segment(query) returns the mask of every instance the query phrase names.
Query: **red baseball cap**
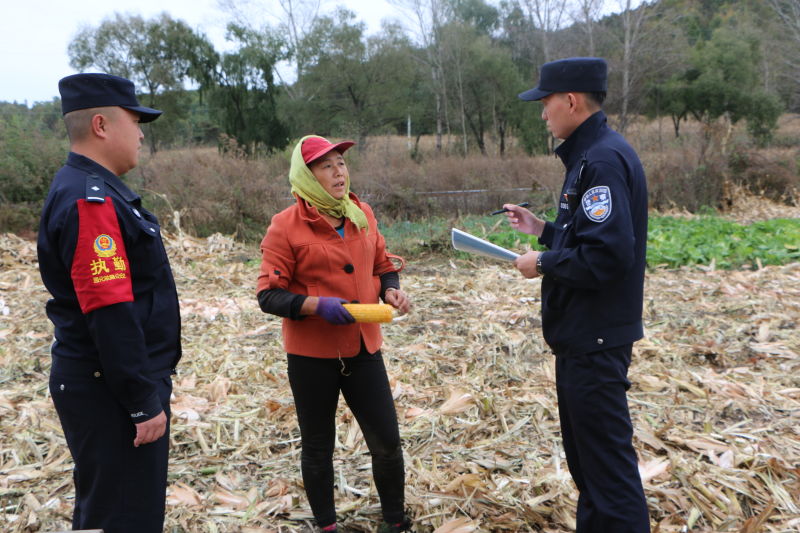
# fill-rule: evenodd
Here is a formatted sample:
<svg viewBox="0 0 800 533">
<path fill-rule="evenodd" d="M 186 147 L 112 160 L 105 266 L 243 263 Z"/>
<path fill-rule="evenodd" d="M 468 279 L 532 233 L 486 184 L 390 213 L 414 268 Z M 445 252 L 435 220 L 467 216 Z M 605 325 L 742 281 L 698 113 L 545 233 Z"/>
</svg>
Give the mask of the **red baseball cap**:
<svg viewBox="0 0 800 533">
<path fill-rule="evenodd" d="M 344 141 L 333 144 L 323 137 L 315 136 L 306 138 L 302 143 L 301 150 L 304 162 L 308 164 L 328 153 L 332 150 L 336 150 L 343 153 L 355 144 L 353 141 Z"/>
</svg>

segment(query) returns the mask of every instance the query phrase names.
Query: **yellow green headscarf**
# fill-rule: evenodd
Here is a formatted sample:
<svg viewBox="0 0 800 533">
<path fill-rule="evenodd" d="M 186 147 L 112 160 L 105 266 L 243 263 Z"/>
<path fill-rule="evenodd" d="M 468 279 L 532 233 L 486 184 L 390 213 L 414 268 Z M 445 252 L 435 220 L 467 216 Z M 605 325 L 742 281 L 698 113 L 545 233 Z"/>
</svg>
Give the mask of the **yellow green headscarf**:
<svg viewBox="0 0 800 533">
<path fill-rule="evenodd" d="M 289 181 L 292 186 L 291 192 L 299 196 L 323 213 L 336 218 L 346 217 L 361 229 L 366 229 L 368 225 L 366 214 L 350 199 L 350 181 L 348 176 L 345 186 L 345 194 L 343 198 L 338 200 L 331 196 L 320 184 L 304 161 L 301 148 L 304 140 L 315 135 L 310 135 L 302 138 L 296 145 L 292 154 L 289 175 Z"/>
</svg>

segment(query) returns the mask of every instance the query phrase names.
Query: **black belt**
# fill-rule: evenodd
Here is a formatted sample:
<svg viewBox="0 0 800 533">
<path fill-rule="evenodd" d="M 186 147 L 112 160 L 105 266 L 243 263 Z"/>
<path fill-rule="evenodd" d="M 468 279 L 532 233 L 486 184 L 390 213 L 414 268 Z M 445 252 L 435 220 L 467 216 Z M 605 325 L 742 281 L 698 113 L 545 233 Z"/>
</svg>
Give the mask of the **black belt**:
<svg viewBox="0 0 800 533">
<path fill-rule="evenodd" d="M 69 377 L 92 377 L 99 378 L 103 376 L 102 366 L 98 360 L 84 359 L 78 359 L 56 356 L 52 356 L 51 374 Z M 147 376 L 151 379 L 159 379 L 164 378 L 176 373 L 174 369 L 170 368 L 166 368 L 156 372 L 150 372 Z"/>
</svg>

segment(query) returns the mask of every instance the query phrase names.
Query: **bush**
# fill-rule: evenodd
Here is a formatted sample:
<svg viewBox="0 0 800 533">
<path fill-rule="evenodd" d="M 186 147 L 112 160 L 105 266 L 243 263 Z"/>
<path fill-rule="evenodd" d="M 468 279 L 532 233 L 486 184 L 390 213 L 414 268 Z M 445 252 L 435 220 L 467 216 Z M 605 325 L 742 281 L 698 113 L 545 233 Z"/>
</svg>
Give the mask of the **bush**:
<svg viewBox="0 0 800 533">
<path fill-rule="evenodd" d="M 9 203 L 0 200 L 0 232 L 8 232 L 17 234 L 24 237 L 34 237 L 37 230 L 43 201 L 37 202 Z"/>
<path fill-rule="evenodd" d="M 798 172 L 797 152 L 793 150 L 759 150 L 743 147 L 733 152 L 729 159 L 729 163 L 733 181 L 743 186 L 750 192 L 773 200 L 790 204 L 800 203 L 800 176 Z"/>
<path fill-rule="evenodd" d="M 747 129 L 753 140 L 760 147 L 764 147 L 770 144 L 774 134 L 783 106 L 779 99 L 774 94 L 764 94 L 760 95 L 754 95 L 750 100 L 750 108 L 747 120 Z"/>
<path fill-rule="evenodd" d="M 649 153 L 642 156 L 648 183 L 648 189 L 651 208 L 659 210 L 679 209 L 696 212 L 703 207 L 720 208 L 724 198 L 727 167 L 723 157 L 708 153 L 704 159 L 700 161 L 699 150 L 694 144 L 658 153 Z"/>
<path fill-rule="evenodd" d="M 257 241 L 261 239 L 272 215 L 292 203 L 288 181 L 288 159 L 275 158 L 250 160 L 239 151 L 230 149 L 224 156 L 211 147 L 180 150 L 159 152 L 141 163 L 131 174 L 134 188 L 146 196 L 146 205 L 155 212 L 166 227 L 176 211 L 180 214 L 181 227 L 185 231 L 203 237 L 219 232 L 249 241 Z"/>
<path fill-rule="evenodd" d="M 59 107 L 52 102 L 37 105 L 30 110 L 24 105 L 0 103 L 0 232 L 13 232 L 32 237 L 38 229 L 38 222 L 42 206 L 54 174 L 62 165 L 67 153 L 66 133 L 60 119 Z"/>
<path fill-rule="evenodd" d="M 531 155 L 539 155 L 548 154 L 551 148 L 552 136 L 546 127 L 546 123 L 542 120 L 538 120 L 537 116 L 541 114 L 542 105 L 539 101 L 531 106 L 538 110 L 538 113 L 518 113 L 512 120 L 515 124 L 515 133 L 526 154 Z"/>
<path fill-rule="evenodd" d="M 405 151 L 391 153 L 376 150 L 349 156 L 353 190 L 373 206 L 381 219 L 413 219 L 457 216 L 463 214 L 492 212 L 504 203 L 528 201 L 538 210 L 548 207 L 557 197 L 563 177 L 563 166 L 551 157 L 531 158 L 519 155 L 506 157 L 471 155 L 466 157 L 444 154 L 429 154 L 420 161 L 415 161 Z"/>
<path fill-rule="evenodd" d="M 48 190 L 50 182 L 54 174 L 63 164 L 67 151 L 67 143 L 63 137 L 57 137 L 51 132 L 44 131 L 26 116 L 14 114 L 0 121 L 0 201 L 10 204 L 32 202 L 42 204 Z"/>
</svg>

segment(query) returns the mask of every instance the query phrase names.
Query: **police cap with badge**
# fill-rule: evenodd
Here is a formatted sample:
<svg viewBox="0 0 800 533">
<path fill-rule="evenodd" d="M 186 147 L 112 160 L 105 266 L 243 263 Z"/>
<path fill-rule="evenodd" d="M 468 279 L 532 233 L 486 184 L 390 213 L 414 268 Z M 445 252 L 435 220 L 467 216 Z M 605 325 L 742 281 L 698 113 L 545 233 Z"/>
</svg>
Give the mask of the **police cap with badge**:
<svg viewBox="0 0 800 533">
<path fill-rule="evenodd" d="M 139 123 L 145 123 L 150 122 L 158 118 L 163 113 L 161 111 L 140 105 L 135 94 L 134 85 L 131 81 L 121 77 L 102 73 L 82 73 L 65 77 L 58 82 L 61 98 L 62 114 L 82 109 L 117 106 L 139 114 Z"/>
<path fill-rule="evenodd" d="M 517 95 L 523 101 L 537 101 L 553 93 L 576 92 L 590 93 L 607 91 L 607 64 L 604 59 L 591 57 L 575 57 L 545 63 L 541 68 L 538 86 Z"/>
</svg>

